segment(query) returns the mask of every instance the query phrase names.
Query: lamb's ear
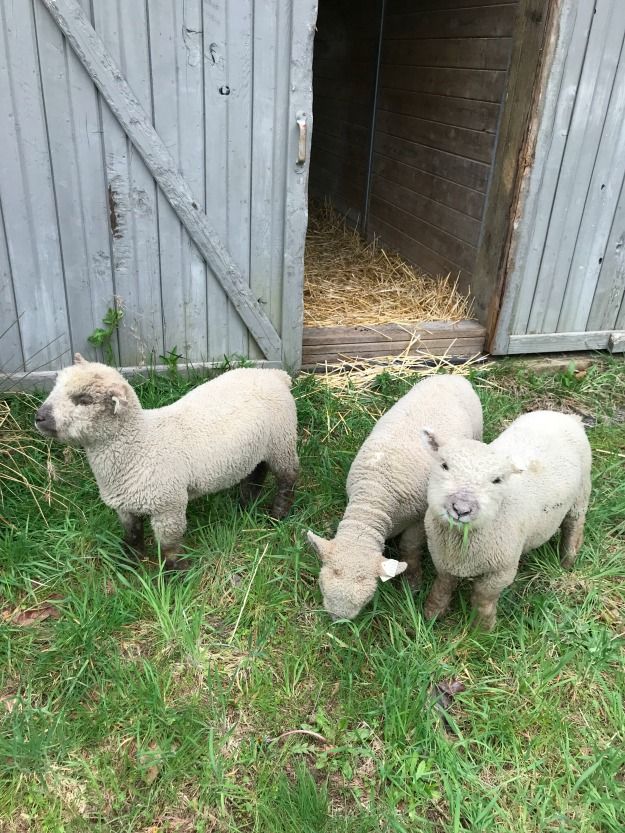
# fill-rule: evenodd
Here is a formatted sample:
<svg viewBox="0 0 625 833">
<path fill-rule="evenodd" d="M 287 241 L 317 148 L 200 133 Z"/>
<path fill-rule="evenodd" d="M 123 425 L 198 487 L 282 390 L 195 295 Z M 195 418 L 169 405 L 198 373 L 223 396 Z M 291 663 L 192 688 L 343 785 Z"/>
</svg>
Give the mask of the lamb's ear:
<svg viewBox="0 0 625 833">
<path fill-rule="evenodd" d="M 534 463 L 525 459 L 518 455 L 508 457 L 508 475 L 520 474 L 528 469 L 532 469 L 534 467 Z"/>
<path fill-rule="evenodd" d="M 307 540 L 322 562 L 325 560 L 328 547 L 330 543 L 329 541 L 308 530 L 307 535 Z"/>
<path fill-rule="evenodd" d="M 128 395 L 127 386 L 124 384 L 118 384 L 109 388 L 108 394 L 111 402 L 114 415 L 118 415 L 128 405 Z"/>
<path fill-rule="evenodd" d="M 407 569 L 407 562 L 400 562 L 394 559 L 389 559 L 381 558 L 379 564 L 379 577 L 381 581 L 385 582 L 402 573 Z"/>
<path fill-rule="evenodd" d="M 74 355 L 74 364 L 79 365 L 88 363 L 86 359 L 78 352 L 77 351 Z"/>
<path fill-rule="evenodd" d="M 440 444 L 435 434 L 431 429 L 426 427 L 422 429 L 421 433 L 422 435 L 422 440 L 426 448 L 431 452 L 435 454 L 439 451 Z"/>
</svg>

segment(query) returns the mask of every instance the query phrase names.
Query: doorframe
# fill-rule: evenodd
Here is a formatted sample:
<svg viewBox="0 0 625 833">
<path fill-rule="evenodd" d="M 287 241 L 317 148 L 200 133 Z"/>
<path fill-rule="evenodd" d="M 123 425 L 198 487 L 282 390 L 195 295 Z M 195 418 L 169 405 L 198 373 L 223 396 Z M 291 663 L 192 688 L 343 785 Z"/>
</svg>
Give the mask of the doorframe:
<svg viewBox="0 0 625 833">
<path fill-rule="evenodd" d="M 507 290 L 507 280 L 514 262 L 513 234 L 523 197 L 524 185 L 532 166 L 538 123 L 538 107 L 539 97 L 549 70 L 556 42 L 562 0 L 520 0 L 506 87 L 498 130 L 497 143 L 484 212 L 475 269 L 471 283 L 471 292 L 474 299 L 476 317 L 486 324 L 486 349 L 491 350 L 498 327 L 501 305 Z"/>
</svg>

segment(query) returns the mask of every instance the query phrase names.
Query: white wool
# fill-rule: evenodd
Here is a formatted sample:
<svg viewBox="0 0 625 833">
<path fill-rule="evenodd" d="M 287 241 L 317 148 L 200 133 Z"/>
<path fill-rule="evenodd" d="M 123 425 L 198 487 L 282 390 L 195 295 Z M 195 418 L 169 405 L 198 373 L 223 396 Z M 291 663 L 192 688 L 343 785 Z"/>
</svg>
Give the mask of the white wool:
<svg viewBox="0 0 625 833">
<path fill-rule="evenodd" d="M 143 410 L 133 389 L 117 371 L 107 366 L 78 359 L 76 364 L 60 372 L 54 389 L 40 410 L 54 420 L 56 438 L 84 447 L 104 503 L 118 512 L 124 526 L 128 528 L 133 517 L 150 516 L 157 539 L 165 550 L 173 550 L 179 545 L 186 526 L 186 507 L 189 499 L 222 490 L 240 482 L 262 462 L 292 489 L 298 467 L 296 448 L 297 419 L 295 402 L 290 391 L 291 379 L 283 370 L 242 368 L 229 371 L 197 387 L 169 406 Z M 93 401 L 79 404 L 86 394 Z"/>
<path fill-rule="evenodd" d="M 423 443 L 422 429 L 432 426 L 444 437 L 482 438 L 482 412 L 479 399 L 468 380 L 456 375 L 436 375 L 420 381 L 379 420 L 355 457 L 347 478 L 348 504 L 334 539 L 328 542 L 309 532 L 309 540 L 324 561 L 319 579 L 326 610 L 336 618 L 353 618 L 373 596 L 379 579 L 389 579 L 389 559 L 383 559 L 385 541 L 403 532 L 400 547 L 403 561 L 394 566 L 393 577 L 408 568 L 411 581 L 416 586 L 420 580 L 420 557 L 425 538 L 423 519 L 426 509 L 426 491 L 432 456 Z"/>
<path fill-rule="evenodd" d="M 426 606 L 426 614 L 437 615 L 444 611 L 456 581 L 461 578 L 476 578 L 473 601 L 485 627 L 494 626 L 497 599 L 502 589 L 513 582 L 521 555 L 545 543 L 561 528 L 561 558 L 566 567 L 571 565 L 582 542 L 584 520 L 589 500 L 591 484 L 591 449 L 579 417 L 552 411 L 536 411 L 522 415 L 489 445 L 472 442 L 441 442 L 436 454 L 438 464 L 433 468 L 428 489 L 428 509 L 425 522 L 429 550 L 440 578 Z M 457 495 L 465 508 L 475 512 L 466 535 L 460 524 L 449 519 Z"/>
</svg>

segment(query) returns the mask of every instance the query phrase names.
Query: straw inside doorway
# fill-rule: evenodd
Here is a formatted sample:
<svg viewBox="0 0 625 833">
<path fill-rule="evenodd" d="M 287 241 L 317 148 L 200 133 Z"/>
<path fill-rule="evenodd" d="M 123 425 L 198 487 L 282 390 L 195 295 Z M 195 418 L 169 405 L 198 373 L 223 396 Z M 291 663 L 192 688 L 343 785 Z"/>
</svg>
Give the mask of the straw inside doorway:
<svg viewBox="0 0 625 833">
<path fill-rule="evenodd" d="M 434 278 L 426 276 L 396 253 L 383 249 L 377 240 L 366 242 L 358 233 L 347 226 L 343 217 L 329 204 L 311 205 L 305 256 L 304 320 L 305 326 L 322 327 L 446 320 L 452 322 L 470 318 L 471 301 L 459 292 L 456 280 L 450 275 Z"/>
</svg>

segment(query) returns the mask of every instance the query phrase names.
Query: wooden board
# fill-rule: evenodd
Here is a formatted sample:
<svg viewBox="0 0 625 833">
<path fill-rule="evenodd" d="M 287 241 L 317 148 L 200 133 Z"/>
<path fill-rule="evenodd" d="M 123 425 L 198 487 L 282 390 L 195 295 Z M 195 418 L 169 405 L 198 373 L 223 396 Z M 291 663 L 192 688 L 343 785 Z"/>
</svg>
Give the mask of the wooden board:
<svg viewBox="0 0 625 833">
<path fill-rule="evenodd" d="M 455 8 L 451 10 L 430 7 L 419 11 L 394 13 L 392 1 L 390 1 L 385 27 L 387 37 L 401 39 L 413 37 L 413 32 L 418 32 L 420 38 L 478 37 L 508 37 L 512 35 L 516 18 L 516 4 L 500 4 L 491 7 Z"/>
<path fill-rule="evenodd" d="M 385 324 L 373 326 L 368 325 L 320 328 L 305 327 L 303 338 L 303 365 L 309 366 L 319 363 L 341 361 L 348 357 L 365 359 L 400 355 L 409 349 L 409 355 L 424 354 L 458 356 L 471 356 L 481 352 L 483 348 L 485 331 L 479 323 L 472 321 L 451 322 L 439 321 L 414 324 Z"/>
<path fill-rule="evenodd" d="M 71 353 L 71 345 L 56 199 L 49 152 L 45 110 L 41 92 L 38 62 L 38 43 L 32 4 L 0 3 L 0 192 L 2 196 L 3 227 L 11 270 L 13 291 L 26 369 L 39 368 Z"/>
<path fill-rule="evenodd" d="M 380 110 L 385 110 L 402 115 L 416 116 L 437 123 L 455 126 L 495 134 L 500 108 L 498 102 L 487 102 L 436 94 L 395 90 L 382 87 L 379 102 Z"/>
<path fill-rule="evenodd" d="M 587 350 L 605 350 L 610 348 L 615 352 L 625 352 L 625 330 L 621 331 L 596 331 L 544 334 L 533 334 L 511 335 L 508 348 L 508 354 L 540 353 L 547 352 Z"/>
<path fill-rule="evenodd" d="M 277 359 L 281 353 L 280 337 L 253 295 L 244 276 L 210 224 L 183 178 L 177 170 L 174 161 L 153 127 L 151 121 L 80 9 L 73 0 L 40 0 L 46 5 L 87 69 L 147 166 L 223 286 L 237 311 L 260 347 L 269 359 Z"/>
</svg>

